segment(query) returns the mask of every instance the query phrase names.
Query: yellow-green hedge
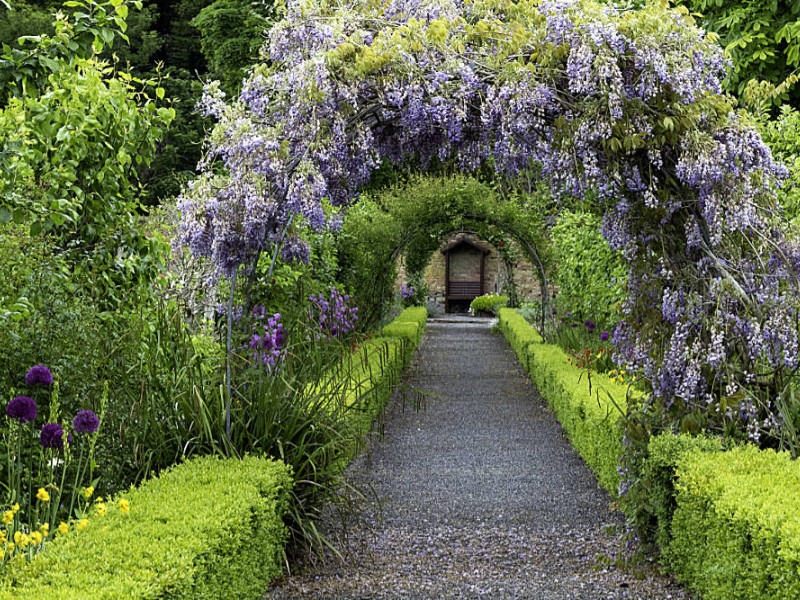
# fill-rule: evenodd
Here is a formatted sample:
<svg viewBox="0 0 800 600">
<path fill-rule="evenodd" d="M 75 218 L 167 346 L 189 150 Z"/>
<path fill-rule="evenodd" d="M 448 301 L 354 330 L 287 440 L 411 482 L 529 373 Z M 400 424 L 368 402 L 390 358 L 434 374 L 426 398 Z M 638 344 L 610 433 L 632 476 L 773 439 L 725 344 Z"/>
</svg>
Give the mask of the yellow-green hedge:
<svg viewBox="0 0 800 600">
<path fill-rule="evenodd" d="M 616 469 L 622 450 L 622 433 L 618 423 L 621 410 L 625 410 L 627 388 L 604 375 L 595 373 L 591 376 L 569 364 L 567 355 L 557 346 L 543 343 L 541 336 L 514 309 L 501 309 L 499 326 L 531 377 L 533 382 L 552 408 L 575 448 L 595 473 L 601 485 L 613 495 L 617 496 L 620 477 Z"/>
<path fill-rule="evenodd" d="M 683 455 L 677 467 L 676 505 L 671 524 L 671 541 L 663 551 L 668 564 L 680 579 L 699 592 L 705 600 L 797 600 L 800 596 L 800 463 L 793 461 L 787 453 L 764 450 L 749 445 L 717 453 L 696 450 Z"/>
<path fill-rule="evenodd" d="M 115 503 L 110 503 L 106 516 L 92 518 L 84 531 L 74 530 L 60 536 L 30 563 L 14 563 L 0 580 L 0 598 L 55 598 L 62 600 L 95 598 L 127 600 L 148 598 L 201 599 L 233 598 L 261 599 L 270 581 L 281 573 L 281 558 L 287 534 L 283 519 L 293 481 L 286 465 L 278 461 L 248 457 L 241 460 L 203 457 L 179 465 L 124 495 L 130 502 L 130 512 L 124 515 Z"/>
</svg>

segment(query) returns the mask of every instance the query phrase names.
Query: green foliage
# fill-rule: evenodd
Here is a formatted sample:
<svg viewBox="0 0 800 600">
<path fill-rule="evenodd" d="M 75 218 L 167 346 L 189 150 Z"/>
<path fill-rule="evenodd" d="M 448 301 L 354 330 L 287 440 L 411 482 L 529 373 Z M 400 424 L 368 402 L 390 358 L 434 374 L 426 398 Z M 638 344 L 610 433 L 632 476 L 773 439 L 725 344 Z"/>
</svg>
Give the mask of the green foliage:
<svg viewBox="0 0 800 600">
<path fill-rule="evenodd" d="M 651 438 L 648 447 L 648 455 L 641 470 L 640 478 L 621 499 L 623 509 L 634 524 L 640 540 L 648 544 L 655 543 L 663 550 L 670 545 L 672 517 L 676 506 L 675 474 L 677 467 L 681 465 L 685 454 L 692 452 L 720 452 L 723 448 L 723 441 L 719 438 L 711 438 L 703 436 L 677 435 L 666 433 Z"/>
<path fill-rule="evenodd" d="M 578 321 L 590 320 L 597 323 L 599 329 L 613 329 L 621 318 L 621 306 L 625 293 L 627 274 L 625 263 L 620 254 L 610 249 L 600 230 L 600 218 L 590 212 L 576 212 L 565 210 L 560 212 L 558 222 L 551 232 L 553 254 L 558 265 L 556 280 L 558 287 L 557 305 L 561 314 L 570 310 Z"/>
<path fill-rule="evenodd" d="M 391 299 L 396 275 L 396 259 L 403 252 L 408 273 L 423 273 L 431 256 L 446 237 L 454 231 L 473 231 L 482 239 L 500 242 L 510 237 L 518 241 L 528 256 L 528 244 L 536 252 L 543 253 L 543 228 L 539 213 L 531 208 L 530 199 L 520 195 L 500 196 L 490 186 L 468 177 L 456 176 L 444 178 L 418 177 L 369 196 L 365 195 L 348 213 L 337 241 L 340 268 L 339 278 L 355 299 L 360 308 L 359 316 L 369 323 L 380 321 L 385 301 Z"/>
<path fill-rule="evenodd" d="M 553 410 L 577 451 L 595 473 L 601 485 L 613 496 L 617 496 L 620 477 L 616 469 L 623 449 L 622 440 L 622 431 L 618 424 L 620 418 L 626 409 L 627 388 L 602 375 L 589 376 L 569 364 L 567 355 L 557 346 L 541 343 L 541 339 L 520 314 L 511 309 L 500 309 L 500 328 L 530 375 L 534 384 Z"/>
<path fill-rule="evenodd" d="M 781 83 L 800 66 L 800 3 L 795 0 L 761 0 L 746 2 L 735 0 L 680 0 L 690 11 L 702 14 L 701 21 L 708 30 L 719 35 L 719 41 L 729 54 L 733 64 L 733 70 L 728 83 L 729 89 L 740 96 L 751 79 L 765 80 L 776 85 Z M 787 92 L 777 96 L 776 101 L 787 101 L 790 96 Z"/>
<path fill-rule="evenodd" d="M 124 514 L 114 502 L 105 516 L 92 519 L 84 530 L 61 535 L 31 562 L 15 564 L 0 583 L 0 598 L 19 598 L 42 594 L 67 600 L 90 597 L 107 598 L 217 598 L 224 597 L 261 599 L 270 581 L 282 571 L 281 559 L 287 532 L 282 519 L 288 508 L 288 496 L 292 488 L 291 471 L 282 463 L 254 457 L 225 460 L 207 457 L 182 464 L 124 495 L 130 504 L 130 513 Z"/>
<path fill-rule="evenodd" d="M 684 454 L 677 469 L 677 503 L 671 525 L 672 540 L 664 551 L 666 562 L 679 578 L 708 600 L 741 600 L 757 598 L 788 600 L 800 597 L 800 516 L 797 510 L 797 499 L 800 494 L 800 464 L 785 452 L 764 450 L 748 445 L 720 453 L 696 451 Z"/>
<path fill-rule="evenodd" d="M 0 172 L 0 223 L 27 224 L 32 235 L 47 234 L 55 239 L 69 264 L 109 296 L 103 299 L 113 304 L 114 289 L 125 291 L 130 283 L 151 278 L 164 244 L 144 238 L 138 231 L 136 165 L 149 163 L 162 127 L 166 127 L 174 116 L 174 110 L 157 104 L 164 93 L 153 81 L 140 81 L 97 60 L 96 54 L 113 43 L 115 34 L 125 27 L 129 3 L 115 1 L 106 3 L 74 2 L 72 20 L 56 19 L 54 36 L 36 36 L 21 49 L 6 47 L 0 61 L 0 92 L 8 101 L 0 112 L 0 157 L 4 158 Z M 144 92 L 152 87 L 153 98 Z"/>
<path fill-rule="evenodd" d="M 494 294 L 485 294 L 472 300 L 470 307 L 474 312 L 490 312 L 495 315 L 497 315 L 500 309 L 508 306 L 509 300 L 509 296 Z"/>
<path fill-rule="evenodd" d="M 220 79 L 223 83 L 223 89 L 230 94 L 235 93 L 239 88 L 248 68 L 257 61 L 260 55 L 260 49 L 265 40 L 265 32 L 276 17 L 272 2 L 256 3 L 251 0 L 215 0 L 211 5 L 204 7 L 190 23 L 202 33 L 201 47 L 212 79 Z"/>
<path fill-rule="evenodd" d="M 777 119 L 765 119 L 760 122 L 760 131 L 763 139 L 770 147 L 774 156 L 787 165 L 791 176 L 779 193 L 779 198 L 788 218 L 795 222 L 800 215 L 800 113 L 794 108 L 784 104 Z"/>
</svg>

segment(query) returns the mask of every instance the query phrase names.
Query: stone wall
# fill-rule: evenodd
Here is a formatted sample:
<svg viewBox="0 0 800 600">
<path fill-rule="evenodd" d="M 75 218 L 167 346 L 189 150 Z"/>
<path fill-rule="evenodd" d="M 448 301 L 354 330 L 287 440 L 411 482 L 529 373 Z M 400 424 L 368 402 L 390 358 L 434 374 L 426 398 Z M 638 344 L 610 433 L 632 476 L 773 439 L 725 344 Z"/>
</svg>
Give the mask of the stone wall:
<svg viewBox="0 0 800 600">
<path fill-rule="evenodd" d="M 439 249 L 433 253 L 425 272 L 425 279 L 428 289 L 428 310 L 432 315 L 444 313 L 446 284 L 446 258 L 441 251 L 450 243 L 461 238 L 466 238 L 490 250 L 485 259 L 483 287 L 485 292 L 503 294 L 507 290 L 510 275 L 515 282 L 520 303 L 540 297 L 540 288 L 537 272 L 531 263 L 518 248 L 512 245 L 511 254 L 518 257 L 517 262 L 508 265 L 503 261 L 497 248 L 491 243 L 470 234 L 454 234 L 443 241 Z M 407 283 L 404 261 L 402 255 L 398 260 L 398 278 L 395 285 L 398 292 L 403 284 Z"/>
</svg>

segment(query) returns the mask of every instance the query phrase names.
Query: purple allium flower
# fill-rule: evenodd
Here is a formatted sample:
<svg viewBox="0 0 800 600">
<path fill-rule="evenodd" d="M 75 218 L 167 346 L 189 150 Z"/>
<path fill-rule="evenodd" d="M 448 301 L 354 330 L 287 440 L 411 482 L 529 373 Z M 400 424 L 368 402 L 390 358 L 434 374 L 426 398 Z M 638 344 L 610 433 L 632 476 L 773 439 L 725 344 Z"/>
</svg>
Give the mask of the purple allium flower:
<svg viewBox="0 0 800 600">
<path fill-rule="evenodd" d="M 572 313 L 571 312 L 567 312 L 566 311 L 565 316 L 570 317 L 572 316 Z"/>
<path fill-rule="evenodd" d="M 609 340 L 610 335 L 608 331 L 603 331 L 600 336 L 600 340 L 604 342 Z"/>
<path fill-rule="evenodd" d="M 41 428 L 40 439 L 41 444 L 44 448 L 63 449 L 64 443 L 64 432 L 62 426 L 57 423 L 47 423 Z M 67 434 L 67 439 L 68 443 L 72 441 L 71 435 Z"/>
<path fill-rule="evenodd" d="M 100 421 L 96 414 L 91 410 L 82 410 L 77 413 L 73 421 L 73 426 L 77 434 L 85 433 L 90 434 L 95 432 L 98 430 Z"/>
<path fill-rule="evenodd" d="M 573 328 L 577 328 L 578 326 L 578 324 L 576 323 L 572 323 L 571 326 Z"/>
<path fill-rule="evenodd" d="M 35 385 L 51 385 L 53 382 L 53 377 L 49 369 L 42 365 L 37 365 L 30 368 L 25 377 L 26 384 L 30 386 Z"/>
<path fill-rule="evenodd" d="M 37 414 L 37 409 L 35 401 L 32 398 L 24 396 L 18 396 L 11 400 L 7 406 L 6 411 L 7 416 L 25 423 L 34 420 Z"/>
<path fill-rule="evenodd" d="M 595 329 L 596 328 L 596 324 L 592 321 L 590 320 L 586 320 L 584 323 L 584 324 L 590 331 Z"/>
</svg>

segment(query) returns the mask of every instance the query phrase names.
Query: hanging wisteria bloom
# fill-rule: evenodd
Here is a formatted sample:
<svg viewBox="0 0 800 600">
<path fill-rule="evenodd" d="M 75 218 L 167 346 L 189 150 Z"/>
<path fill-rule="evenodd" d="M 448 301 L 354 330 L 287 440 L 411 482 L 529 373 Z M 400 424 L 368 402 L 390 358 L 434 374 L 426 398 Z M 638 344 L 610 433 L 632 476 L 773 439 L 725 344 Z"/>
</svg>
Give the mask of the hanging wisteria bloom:
<svg viewBox="0 0 800 600">
<path fill-rule="evenodd" d="M 96 432 L 99 427 L 100 421 L 97 415 L 91 410 L 83 410 L 78 412 L 73 420 L 73 427 L 76 433 L 81 434 L 91 434 Z"/>
<path fill-rule="evenodd" d="M 64 432 L 62 426 L 57 423 L 46 423 L 42 428 L 40 434 L 40 442 L 42 447 L 52 449 L 63 449 L 64 445 Z M 72 441 L 72 437 L 68 433 L 67 438 L 68 443 Z"/>
<path fill-rule="evenodd" d="M 50 370 L 46 367 L 42 365 L 37 365 L 30 368 L 25 377 L 26 384 L 30 386 L 37 385 L 52 385 L 53 381 L 53 377 Z"/>
<path fill-rule="evenodd" d="M 37 407 L 35 402 L 32 398 L 25 396 L 19 396 L 12 399 L 7 406 L 6 411 L 7 416 L 20 422 L 25 423 L 35 420 L 37 413 Z"/>
<path fill-rule="evenodd" d="M 268 372 L 273 373 L 279 365 L 285 354 L 284 341 L 284 329 L 280 312 L 268 316 L 263 306 L 255 306 L 252 312 L 256 320 L 253 324 L 253 332 L 249 341 L 249 346 L 252 351 L 252 363 L 254 367 L 260 365 L 266 368 Z"/>
<path fill-rule="evenodd" d="M 348 305 L 350 295 L 342 294 L 332 286 L 328 299 L 321 293 L 308 297 L 311 304 L 308 314 L 314 333 L 315 338 L 329 341 L 333 339 L 341 339 L 354 329 L 357 318 L 358 307 Z"/>
<path fill-rule="evenodd" d="M 285 19 L 273 27 L 264 50 L 269 62 L 253 67 L 239 97 L 226 104 L 217 84 L 206 87 L 202 106 L 218 123 L 210 137 L 201 175 L 181 196 L 181 239 L 194 253 L 210 257 L 223 273 L 230 274 L 286 234 L 289 222 L 325 227 L 324 198 L 336 207 L 351 204 L 380 162 L 419 159 L 423 168 L 437 160 L 450 161 L 471 172 L 490 162 L 500 177 L 513 177 L 536 164 L 555 197 L 594 195 L 605 212 L 602 235 L 628 260 L 629 275 L 623 322 L 614 330 L 615 360 L 646 376 L 656 408 L 670 413 L 665 422 L 680 422 L 682 414 L 702 414 L 710 427 L 723 430 L 727 420 L 749 415 L 743 427 L 762 430 L 784 443 L 780 430 L 792 414 L 778 414 L 792 388 L 784 384 L 800 363 L 798 334 L 800 250 L 787 236 L 775 195 L 786 176 L 749 120 L 720 93 L 728 65 L 720 46 L 701 29 L 685 9 L 654 1 L 636 12 L 589 0 L 538 0 L 463 2 L 459 0 L 348 2 L 341 0 L 289 0 Z M 343 328 L 325 298 L 312 298 L 321 337 L 339 335 Z M 744 398 L 739 411 L 721 398 Z"/>
</svg>

